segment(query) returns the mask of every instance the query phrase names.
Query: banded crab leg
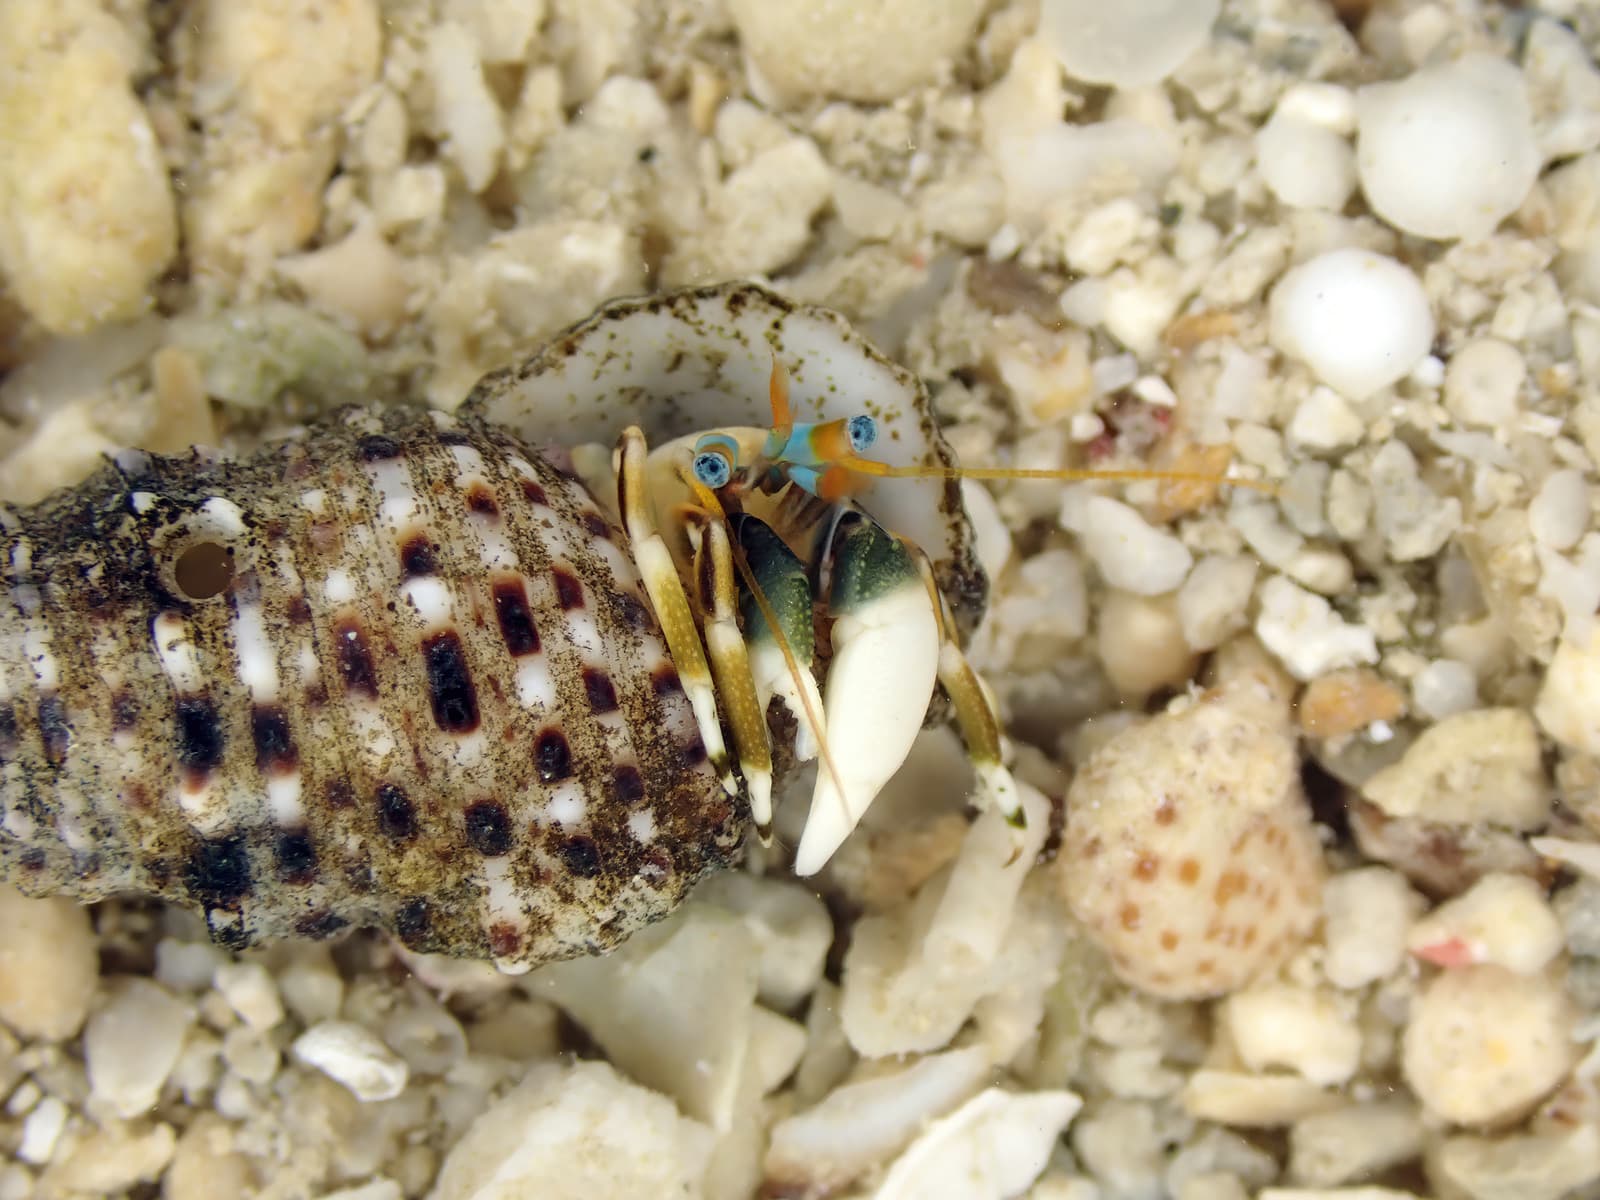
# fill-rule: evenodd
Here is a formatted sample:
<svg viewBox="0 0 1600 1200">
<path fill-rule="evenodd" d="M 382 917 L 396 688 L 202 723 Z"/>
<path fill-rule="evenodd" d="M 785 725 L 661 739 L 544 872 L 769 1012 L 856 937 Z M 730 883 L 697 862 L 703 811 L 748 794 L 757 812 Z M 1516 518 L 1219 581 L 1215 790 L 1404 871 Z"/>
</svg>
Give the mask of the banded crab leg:
<svg viewBox="0 0 1600 1200">
<path fill-rule="evenodd" d="M 743 777 L 749 793 L 752 817 L 763 845 L 771 844 L 773 767 L 764 706 L 758 694 L 746 640 L 741 631 L 738 616 L 739 590 L 727 522 L 714 496 L 702 487 L 695 487 L 703 503 L 693 517 L 700 535 L 695 554 L 695 572 L 704 619 L 703 632 L 718 693 L 728 720 Z"/>
<path fill-rule="evenodd" d="M 619 442 L 617 479 L 619 508 L 647 594 L 654 607 L 701 734 L 709 760 L 728 794 L 738 796 L 739 790 L 723 738 L 710 669 L 702 645 L 695 617 L 668 547 L 656 526 L 646 472 L 647 449 L 643 431 L 632 425 L 624 431 Z"/>
<path fill-rule="evenodd" d="M 1026 815 L 1016 782 L 1004 764 L 1001 722 L 987 688 L 966 658 L 957 639 L 953 617 L 935 579 L 930 561 L 920 548 L 910 546 L 921 578 L 939 615 L 941 641 L 938 665 L 938 682 L 950 700 L 959 731 L 976 775 L 982 804 L 998 806 L 1010 827 L 1018 831 L 1026 827 Z"/>
</svg>

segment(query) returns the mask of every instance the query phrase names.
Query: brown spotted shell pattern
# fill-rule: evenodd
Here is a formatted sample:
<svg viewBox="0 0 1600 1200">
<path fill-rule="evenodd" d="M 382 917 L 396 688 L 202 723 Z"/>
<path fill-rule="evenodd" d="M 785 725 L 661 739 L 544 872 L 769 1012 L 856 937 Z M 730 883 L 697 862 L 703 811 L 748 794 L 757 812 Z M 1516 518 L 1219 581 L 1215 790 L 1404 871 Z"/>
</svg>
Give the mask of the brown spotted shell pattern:
<svg viewBox="0 0 1600 1200">
<path fill-rule="evenodd" d="M 278 937 L 326 937 L 350 926 L 381 925 L 413 949 L 492 959 L 508 970 L 608 947 L 670 910 L 699 876 L 736 855 L 748 815 L 718 786 L 621 533 L 558 460 L 471 416 L 355 411 L 241 463 L 125 454 L 83 484 L 29 509 L 0 513 L 8 593 L 0 617 L 0 871 L 31 893 L 67 893 L 88 901 L 121 892 L 145 893 L 202 909 L 215 938 L 234 947 Z"/>
</svg>

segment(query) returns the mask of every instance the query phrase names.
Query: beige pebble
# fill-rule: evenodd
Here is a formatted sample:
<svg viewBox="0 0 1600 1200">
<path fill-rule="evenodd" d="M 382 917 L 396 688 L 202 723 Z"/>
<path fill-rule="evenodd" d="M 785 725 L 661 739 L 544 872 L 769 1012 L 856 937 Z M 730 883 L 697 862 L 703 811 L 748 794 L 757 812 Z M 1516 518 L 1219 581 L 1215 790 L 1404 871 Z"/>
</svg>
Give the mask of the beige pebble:
<svg viewBox="0 0 1600 1200">
<path fill-rule="evenodd" d="M 1287 1067 L 1313 1083 L 1326 1086 L 1347 1083 L 1360 1065 L 1362 1040 L 1353 1004 L 1335 994 L 1281 983 L 1258 984 L 1230 996 L 1222 1006 L 1221 1016 L 1242 1061 L 1255 1072 L 1273 1067 Z"/>
<path fill-rule="evenodd" d="M 277 975 L 277 986 L 287 1007 L 302 1024 L 309 1026 L 338 1016 L 344 999 L 344 983 L 325 951 L 318 947 L 316 952 L 298 958 L 280 970 Z"/>
<path fill-rule="evenodd" d="M 1310 737 L 1337 738 L 1366 728 L 1376 721 L 1393 721 L 1405 711 L 1405 697 L 1400 689 L 1371 670 L 1363 668 L 1346 668 L 1319 677 L 1308 684 L 1299 702 L 1298 713 L 1301 728 Z"/>
<path fill-rule="evenodd" d="M 605 1062 L 539 1063 L 511 1090 L 482 1113 L 444 1159 L 432 1196 L 437 1200 L 510 1200 L 513 1196 L 558 1198 L 697 1195 L 715 1139 L 710 1128 L 682 1117 L 669 1099 L 626 1080 Z"/>
<path fill-rule="evenodd" d="M 1474 1197 L 1507 1197 L 1516 1200 L 1560 1200 L 1565 1196 L 1593 1194 L 1593 1184 L 1600 1175 L 1600 1127 L 1589 1122 L 1570 1129 L 1555 1124 L 1546 1131 L 1524 1135 L 1489 1137 L 1466 1135 L 1453 1137 L 1435 1145 L 1427 1159 L 1428 1174 L 1440 1194 Z"/>
<path fill-rule="evenodd" d="M 1211 506 L 1216 502 L 1223 480 L 1232 462 L 1233 450 L 1232 445 L 1187 443 L 1157 461 L 1157 468 L 1188 476 L 1205 477 L 1162 481 L 1159 486 L 1155 505 L 1149 515 L 1157 522 L 1169 522 L 1179 517 Z"/>
<path fill-rule="evenodd" d="M 1444 405 L 1456 419 L 1468 425 L 1491 428 L 1510 424 L 1518 414 L 1518 395 L 1528 373 L 1522 355 L 1514 346 L 1495 338 L 1478 338 L 1461 345 L 1450 358 L 1446 371 L 1443 392 Z"/>
<path fill-rule="evenodd" d="M 94 0 L 9 6 L 0 33 L 0 151 L 0 272 L 24 307 L 46 328 L 59 332 L 81 332 L 108 321 L 132 317 L 146 307 L 148 289 L 176 250 L 177 222 L 169 176 L 146 111 L 130 85 L 133 74 L 140 69 L 141 50 L 119 21 Z"/>
<path fill-rule="evenodd" d="M 1176 594 L 1178 614 L 1186 641 L 1195 651 L 1213 650 L 1249 623 L 1249 603 L 1259 568 L 1257 560 L 1251 555 L 1213 555 L 1202 557 L 1194 566 Z"/>
<path fill-rule="evenodd" d="M 1191 1075 L 1181 1095 L 1182 1108 L 1193 1118 L 1227 1125 L 1266 1128 L 1287 1126 L 1310 1115 L 1335 1109 L 1344 1103 L 1338 1093 L 1320 1087 L 1299 1076 L 1283 1075 L 1262 1076 L 1238 1071 L 1202 1069 Z"/>
<path fill-rule="evenodd" d="M 223 962 L 214 971 L 214 984 L 231 1008 L 247 1026 L 259 1032 L 269 1031 L 284 1018 L 284 1008 L 271 975 L 262 964 L 254 962 Z"/>
<path fill-rule="evenodd" d="M 1416 817 L 1431 822 L 1466 825 L 1485 823 L 1518 830 L 1536 829 L 1547 821 L 1552 794 L 1542 766 L 1542 753 L 1535 724 L 1522 709 L 1494 708 L 1455 714 L 1427 729 L 1397 763 L 1377 773 L 1361 788 L 1364 796 L 1391 817 Z"/>
<path fill-rule="evenodd" d="M 1426 903 L 1401 874 L 1386 867 L 1374 866 L 1341 872 L 1331 877 L 1323 889 L 1324 974 L 1337 988 L 1358 989 L 1398 971 L 1405 958 L 1409 929 Z"/>
<path fill-rule="evenodd" d="M 131 976 L 114 982 L 109 1000 L 92 1014 L 84 1031 L 83 1052 L 92 1096 L 118 1115 L 130 1120 L 153 1108 L 179 1060 L 185 1038 L 196 1014 L 192 1006 L 145 977 Z"/>
<path fill-rule="evenodd" d="M 141 448 L 161 454 L 181 454 L 194 445 L 214 445 L 218 441 L 215 424 L 200 365 L 192 354 L 176 346 L 165 346 L 151 356 L 150 366 L 157 411 L 150 431 L 142 440 Z"/>
<path fill-rule="evenodd" d="M 1562 984 L 1549 974 L 1520 975 L 1496 966 L 1485 965 L 1446 970 L 1430 982 L 1414 1004 L 1403 1038 L 1403 1069 L 1406 1080 L 1430 1114 L 1461 1125 L 1488 1126 L 1511 1120 L 1528 1110 L 1562 1081 L 1576 1059 L 1571 1035 L 1576 1011 Z"/>
<path fill-rule="evenodd" d="M 1122 696 L 1141 698 L 1166 687 L 1179 687 L 1192 676 L 1199 659 L 1185 639 L 1173 596 L 1148 597 L 1113 589 L 1103 599 L 1096 634 L 1096 650 L 1108 679 Z"/>
<path fill-rule="evenodd" d="M 184 1132 L 179 1139 L 163 1180 L 163 1200 L 212 1200 L 219 1197 L 246 1196 L 257 1184 L 248 1158 L 234 1150 L 234 1130 L 228 1123 L 211 1113 L 202 1113 Z"/>
<path fill-rule="evenodd" d="M 177 1138 L 171 1125 L 165 1124 L 144 1125 L 128 1124 L 96 1130 L 77 1144 L 71 1154 L 62 1158 L 43 1174 L 38 1196 L 120 1196 L 139 1183 L 157 1180 L 173 1157 Z"/>
<path fill-rule="evenodd" d="M 1534 708 L 1534 714 L 1544 732 L 1570 749 L 1593 755 L 1600 755 L 1600 628 L 1595 628 L 1584 645 L 1576 645 L 1564 639 L 1558 645 L 1548 668 Z"/>
<path fill-rule="evenodd" d="M 1291 1157 L 1290 1174 L 1298 1181 L 1315 1187 L 1333 1187 L 1370 1177 L 1418 1157 L 1424 1145 L 1424 1127 L 1414 1102 L 1402 1097 L 1348 1105 L 1332 1111 L 1311 1115 L 1295 1123 L 1290 1134 Z"/>
<path fill-rule="evenodd" d="M 1564 948 L 1565 936 L 1561 923 L 1546 898 L 1545 889 L 1532 879 L 1522 875 L 1491 873 L 1478 880 L 1467 892 L 1445 903 L 1414 926 L 1407 942 L 1413 955 L 1443 967 L 1488 963 L 1522 974 L 1534 974 L 1548 965 Z"/>
<path fill-rule="evenodd" d="M 372 221 L 364 221 L 338 242 L 308 253 L 280 260 L 278 270 L 302 290 L 308 300 L 321 311 L 347 321 L 363 333 L 376 336 L 390 331 L 403 319 L 413 294 L 405 262 L 391 247 Z"/>
<path fill-rule="evenodd" d="M 99 975 L 99 957 L 87 909 L 66 898 L 30 899 L 9 886 L 0 885 L 0 1018 L 25 1037 L 57 1041 L 73 1035 L 83 1026 Z"/>
<path fill-rule="evenodd" d="M 893 99 L 931 78 L 940 61 L 960 51 L 985 8 L 984 0 L 889 0 L 865 6 L 852 0 L 812 0 L 805 4 L 774 4 L 764 0 L 734 0 L 728 5 L 745 52 L 767 84 L 788 96 L 825 96 L 868 101 Z"/>
</svg>

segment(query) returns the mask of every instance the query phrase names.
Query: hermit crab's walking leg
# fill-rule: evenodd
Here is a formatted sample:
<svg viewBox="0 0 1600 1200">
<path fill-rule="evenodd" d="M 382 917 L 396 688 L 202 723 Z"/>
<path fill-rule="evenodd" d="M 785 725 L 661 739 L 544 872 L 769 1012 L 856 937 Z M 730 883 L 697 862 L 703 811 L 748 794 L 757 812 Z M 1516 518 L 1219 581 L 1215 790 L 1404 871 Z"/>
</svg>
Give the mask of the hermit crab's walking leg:
<svg viewBox="0 0 1600 1200">
<path fill-rule="evenodd" d="M 802 877 L 818 872 L 854 827 L 871 802 L 904 761 L 921 728 L 937 676 L 941 639 L 937 614 L 913 558 L 902 543 L 865 516 L 850 511 L 837 524 L 825 553 L 833 566 L 827 601 L 832 618 L 833 655 L 823 693 L 830 759 L 837 769 L 819 771 L 811 808 L 795 856 L 794 871 Z"/>
<path fill-rule="evenodd" d="M 728 529 L 720 509 L 702 512 L 700 523 L 701 538 L 695 557 L 695 572 L 705 619 L 704 635 L 721 703 L 727 715 L 742 774 L 749 792 L 752 818 L 763 844 L 770 843 L 772 819 L 772 758 L 765 717 L 752 674 L 750 656 L 738 620 L 738 586 Z M 704 499 L 715 506 L 715 498 L 706 493 Z"/>
<path fill-rule="evenodd" d="M 921 548 L 910 547 L 926 588 L 939 613 L 941 642 L 938 667 L 939 683 L 951 701 L 957 725 L 976 774 L 981 803 L 998 807 L 1013 830 L 1026 827 L 1025 811 L 1015 781 L 1003 762 L 1001 722 L 985 686 L 962 652 L 955 631 L 953 617 L 935 579 L 931 563 Z"/>
<path fill-rule="evenodd" d="M 647 594 L 651 600 L 696 719 L 710 761 L 729 795 L 737 795 L 739 790 L 723 740 L 710 669 L 703 651 L 696 621 L 669 549 L 656 527 L 646 476 L 647 449 L 644 434 L 636 425 L 628 427 L 619 441 L 618 494 L 621 514 Z"/>
</svg>

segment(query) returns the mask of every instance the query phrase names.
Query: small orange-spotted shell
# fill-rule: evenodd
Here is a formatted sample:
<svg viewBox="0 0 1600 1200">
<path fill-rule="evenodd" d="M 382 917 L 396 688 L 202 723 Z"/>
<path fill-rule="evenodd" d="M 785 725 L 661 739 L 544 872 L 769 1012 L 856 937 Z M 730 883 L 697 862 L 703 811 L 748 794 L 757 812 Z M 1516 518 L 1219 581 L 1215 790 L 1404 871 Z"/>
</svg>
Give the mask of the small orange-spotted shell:
<svg viewBox="0 0 1600 1200">
<path fill-rule="evenodd" d="M 1062 849 L 1056 861 L 1057 881 L 1074 915 L 1109 956 L 1119 977 L 1152 994 L 1177 1000 L 1226 995 L 1283 962 L 1303 944 L 1318 919 L 1324 870 L 1320 845 L 1301 786 L 1294 740 L 1285 712 L 1254 681 L 1243 681 L 1118 734 L 1092 755 L 1071 784 Z"/>
<path fill-rule="evenodd" d="M 233 947 L 277 937 L 325 937 L 349 926 L 381 925 L 414 949 L 493 959 L 509 970 L 613 945 L 672 908 L 701 874 L 732 859 L 747 818 L 718 784 L 624 541 L 585 488 L 556 462 L 474 417 L 352 411 L 299 439 L 234 463 L 125 454 L 83 484 L 31 508 L 0 514 L 6 593 L 0 620 L 0 870 L 26 890 L 96 899 L 116 892 L 141 892 L 202 908 L 215 938 Z"/>
</svg>

